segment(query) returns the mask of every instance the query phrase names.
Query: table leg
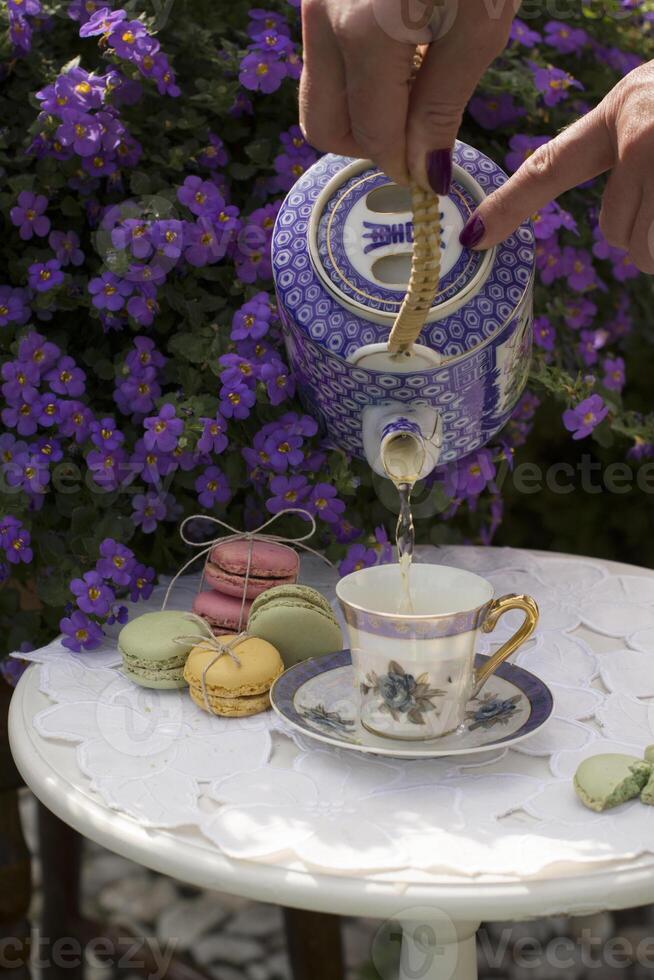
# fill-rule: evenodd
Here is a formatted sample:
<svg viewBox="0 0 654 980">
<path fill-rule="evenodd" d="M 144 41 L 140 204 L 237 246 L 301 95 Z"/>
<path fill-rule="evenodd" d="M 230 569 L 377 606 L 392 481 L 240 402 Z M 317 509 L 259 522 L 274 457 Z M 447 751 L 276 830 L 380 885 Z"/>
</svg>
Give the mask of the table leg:
<svg viewBox="0 0 654 980">
<path fill-rule="evenodd" d="M 77 949 L 79 938 L 75 933 L 75 923 L 79 915 L 79 896 L 82 838 L 75 830 L 64 823 L 43 805 L 38 802 L 38 822 L 39 844 L 42 872 L 43 906 L 41 920 L 41 941 L 46 955 L 41 970 L 42 980 L 80 980 L 83 976 L 83 962 L 81 956 L 71 958 L 63 965 L 56 950 L 67 948 L 66 944 L 72 942 Z"/>
<path fill-rule="evenodd" d="M 30 925 L 27 919 L 31 896 L 31 859 L 23 836 L 18 805 L 18 788 L 23 784 L 10 755 L 7 732 L 7 716 L 11 690 L 0 678 L 0 974 L 8 980 L 26 980 L 29 976 Z"/>
<path fill-rule="evenodd" d="M 285 927 L 288 953 L 292 972 L 293 980 L 343 980 L 345 975 L 340 920 L 338 916 L 297 909 L 284 908 Z"/>
<path fill-rule="evenodd" d="M 476 932 L 480 923 L 455 923 L 440 910 L 421 910 L 417 917 L 412 909 L 410 918 L 401 918 L 402 938 L 399 973 L 399 980 L 477 980 Z"/>
</svg>

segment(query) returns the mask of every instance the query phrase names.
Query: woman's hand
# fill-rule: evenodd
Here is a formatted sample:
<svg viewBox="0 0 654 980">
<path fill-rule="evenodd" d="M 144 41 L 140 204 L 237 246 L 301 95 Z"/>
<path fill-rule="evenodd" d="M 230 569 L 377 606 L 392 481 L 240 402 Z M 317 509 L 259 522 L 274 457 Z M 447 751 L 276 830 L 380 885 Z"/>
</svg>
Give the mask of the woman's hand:
<svg viewBox="0 0 654 980">
<path fill-rule="evenodd" d="M 503 240 L 516 229 L 521 222 L 565 191 L 606 171 L 611 171 L 605 187 L 599 222 L 601 231 L 609 244 L 627 251 L 632 262 L 643 272 L 654 273 L 654 62 L 650 62 L 626 75 L 597 107 L 533 153 L 507 182 L 485 200 L 471 217 L 460 235 L 464 245 L 485 249 Z"/>
<path fill-rule="evenodd" d="M 407 183 L 410 174 L 423 187 L 442 194 L 448 191 L 451 178 L 451 152 L 466 105 L 485 69 L 504 48 L 519 0 L 490 5 L 482 0 L 393 0 L 302 0 L 304 66 L 300 86 L 300 122 L 308 141 L 319 149 L 373 160 L 383 171 L 399 183 Z M 414 54 L 420 44 L 423 62 L 411 87 Z"/>
</svg>

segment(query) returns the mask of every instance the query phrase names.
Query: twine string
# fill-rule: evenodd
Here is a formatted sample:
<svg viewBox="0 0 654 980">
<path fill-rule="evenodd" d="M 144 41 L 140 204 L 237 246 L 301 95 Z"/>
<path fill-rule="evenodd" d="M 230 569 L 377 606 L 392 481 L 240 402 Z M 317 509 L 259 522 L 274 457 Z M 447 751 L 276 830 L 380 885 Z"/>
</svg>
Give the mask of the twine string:
<svg viewBox="0 0 654 980">
<path fill-rule="evenodd" d="M 285 508 L 274 515 L 252 531 L 241 531 L 224 521 L 214 516 L 203 514 L 190 515 L 180 524 L 179 533 L 182 541 L 189 546 L 200 550 L 184 563 L 173 577 L 168 585 L 161 608 L 165 610 L 172 591 L 180 577 L 199 559 L 204 558 L 204 564 L 201 587 L 203 583 L 207 564 L 210 555 L 216 545 L 233 541 L 244 540 L 248 542 L 248 549 L 238 628 L 239 634 L 243 628 L 245 607 L 247 596 L 247 588 L 251 576 L 254 542 L 258 540 L 293 545 L 318 557 L 332 568 L 334 564 L 319 551 L 309 546 L 306 541 L 314 535 L 317 526 L 313 515 L 302 508 Z M 266 529 L 286 514 L 297 514 L 307 518 L 311 525 L 310 532 L 296 536 L 284 536 L 271 533 L 264 533 Z M 195 520 L 204 520 L 225 529 L 230 533 L 198 542 L 188 537 L 185 532 L 186 525 Z"/>
<path fill-rule="evenodd" d="M 189 641 L 198 644 L 198 640 L 203 646 L 213 649 L 214 655 L 203 668 L 200 679 L 203 702 L 206 709 L 209 713 L 215 713 L 209 701 L 207 686 L 207 675 L 212 666 L 223 656 L 229 656 L 233 663 L 240 669 L 242 665 L 234 650 L 245 640 L 249 638 L 249 634 L 245 630 L 237 634 L 223 637 L 218 637 L 209 631 L 209 633 L 200 637 L 196 635 L 180 635 L 174 638 L 174 642 L 187 645 Z M 201 619 L 201 617 L 196 617 L 192 613 L 193 619 Z M 203 626 L 208 625 L 202 620 Z"/>
</svg>

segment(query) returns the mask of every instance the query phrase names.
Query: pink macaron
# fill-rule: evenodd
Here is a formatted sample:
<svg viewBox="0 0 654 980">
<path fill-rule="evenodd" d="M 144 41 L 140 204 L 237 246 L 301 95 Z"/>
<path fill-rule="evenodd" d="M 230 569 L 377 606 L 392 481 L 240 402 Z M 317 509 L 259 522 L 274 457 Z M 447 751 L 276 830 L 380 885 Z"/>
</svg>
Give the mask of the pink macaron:
<svg viewBox="0 0 654 980">
<path fill-rule="evenodd" d="M 246 599 L 242 609 L 242 600 L 231 595 L 223 594 L 214 590 L 200 592 L 196 597 L 191 610 L 204 619 L 213 631 L 229 631 L 238 632 L 239 628 L 244 630 L 252 603 Z"/>
<path fill-rule="evenodd" d="M 205 575 L 207 583 L 220 592 L 224 594 L 241 598 L 245 587 L 249 559 L 249 571 L 245 593 L 247 599 L 253 599 L 267 589 L 277 585 L 295 583 L 299 572 L 299 556 L 292 548 L 280 543 L 256 540 L 249 542 L 243 539 L 221 542 L 213 549 L 206 564 Z"/>
</svg>

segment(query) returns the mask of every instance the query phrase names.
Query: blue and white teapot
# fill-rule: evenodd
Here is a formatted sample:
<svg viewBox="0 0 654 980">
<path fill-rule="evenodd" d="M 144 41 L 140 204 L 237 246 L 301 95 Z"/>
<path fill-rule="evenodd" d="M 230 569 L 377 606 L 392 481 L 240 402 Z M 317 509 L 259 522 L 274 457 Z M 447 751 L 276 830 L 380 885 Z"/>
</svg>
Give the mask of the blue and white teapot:
<svg viewBox="0 0 654 980">
<path fill-rule="evenodd" d="M 320 159 L 295 183 L 279 211 L 272 239 L 273 272 L 290 366 L 295 374 L 300 398 L 334 445 L 367 461 L 382 474 L 381 447 L 399 434 L 415 440 L 420 449 L 420 477 L 426 476 L 434 466 L 451 462 L 486 444 L 506 422 L 526 383 L 531 347 L 535 247 L 532 226 L 527 222 L 501 244 L 485 252 L 468 251 L 459 244 L 459 232 L 480 201 L 507 179 L 503 171 L 484 154 L 460 141 L 455 147 L 452 189 L 447 197 L 440 197 L 440 282 L 418 341 L 400 358 L 388 351 L 388 338 L 407 291 L 413 245 L 413 217 L 408 189 L 399 187 L 368 162 L 329 154 Z"/>
</svg>

